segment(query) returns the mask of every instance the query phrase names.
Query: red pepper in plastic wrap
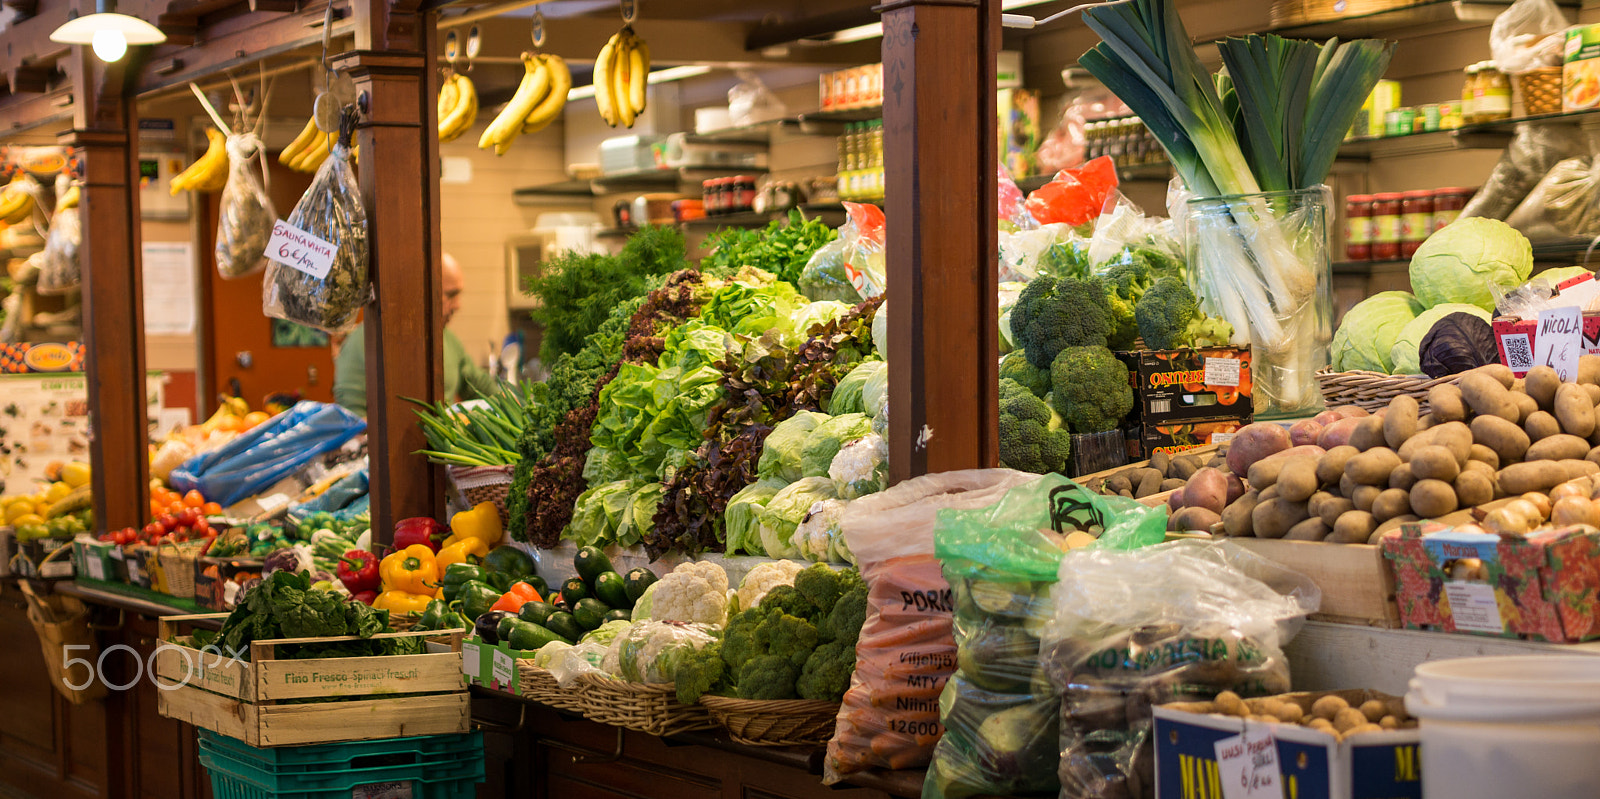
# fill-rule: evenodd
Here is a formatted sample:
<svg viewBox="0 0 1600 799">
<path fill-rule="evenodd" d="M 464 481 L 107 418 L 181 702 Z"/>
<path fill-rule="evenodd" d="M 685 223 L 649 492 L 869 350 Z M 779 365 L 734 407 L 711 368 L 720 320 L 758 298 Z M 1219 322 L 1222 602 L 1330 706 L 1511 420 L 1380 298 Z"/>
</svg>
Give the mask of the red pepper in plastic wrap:
<svg viewBox="0 0 1600 799">
<path fill-rule="evenodd" d="M 1062 170 L 1053 180 L 1031 193 L 1025 204 L 1027 209 L 1040 224 L 1062 223 L 1075 227 L 1091 222 L 1101 214 L 1108 199 L 1119 185 L 1115 165 L 1109 157 L 1102 156 L 1077 167 Z"/>
</svg>

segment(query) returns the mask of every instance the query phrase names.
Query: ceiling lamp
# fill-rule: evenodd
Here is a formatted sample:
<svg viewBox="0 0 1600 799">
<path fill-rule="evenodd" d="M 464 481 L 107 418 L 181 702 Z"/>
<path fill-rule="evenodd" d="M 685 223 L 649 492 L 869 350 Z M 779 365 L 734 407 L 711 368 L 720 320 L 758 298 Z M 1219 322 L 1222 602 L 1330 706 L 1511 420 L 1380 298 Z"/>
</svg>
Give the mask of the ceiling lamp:
<svg viewBox="0 0 1600 799">
<path fill-rule="evenodd" d="M 49 37 L 51 41 L 68 44 L 90 45 L 97 56 L 104 62 L 116 62 L 124 56 L 129 45 L 148 45 L 166 42 L 166 36 L 157 27 L 136 17 L 115 13 L 113 0 L 99 0 L 96 13 L 70 19 L 54 31 Z"/>
</svg>

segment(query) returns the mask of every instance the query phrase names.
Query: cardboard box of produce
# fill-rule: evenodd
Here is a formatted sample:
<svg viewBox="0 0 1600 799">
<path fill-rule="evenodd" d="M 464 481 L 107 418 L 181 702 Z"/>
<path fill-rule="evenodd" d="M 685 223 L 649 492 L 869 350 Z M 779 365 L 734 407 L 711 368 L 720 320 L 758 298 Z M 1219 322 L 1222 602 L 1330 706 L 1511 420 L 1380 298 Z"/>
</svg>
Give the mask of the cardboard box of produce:
<svg viewBox="0 0 1600 799">
<path fill-rule="evenodd" d="M 234 602 L 242 591 L 243 584 L 249 580 L 260 578 L 264 562 L 258 559 L 240 558 L 226 558 L 202 556 L 195 560 L 195 602 L 201 606 L 213 610 L 232 610 Z"/>
<path fill-rule="evenodd" d="M 1154 707 L 1155 778 L 1157 799 L 1234 796 L 1233 786 L 1223 790 L 1224 774 L 1238 781 L 1241 768 L 1220 763 L 1219 751 L 1225 753 L 1240 735 L 1254 743 L 1272 742 L 1266 756 L 1275 756 L 1281 795 L 1301 799 L 1420 799 L 1422 792 L 1418 728 L 1366 732 L 1341 739 L 1327 732 L 1293 723 L 1262 723 L 1228 715 L 1194 712 L 1180 704 Z M 1372 691 L 1346 690 L 1285 694 L 1273 699 L 1296 704 L 1307 711 L 1322 697 L 1337 696 L 1352 708 L 1374 698 L 1395 705 L 1401 700 Z M 1250 777 L 1251 766 L 1243 764 L 1243 776 Z"/>
<path fill-rule="evenodd" d="M 1406 627 L 1560 642 L 1576 642 L 1600 638 L 1600 620 L 1593 611 L 1600 598 L 1600 532 L 1580 527 L 1554 528 L 1536 531 L 1521 539 L 1491 534 L 1455 531 L 1436 522 L 1408 524 L 1383 540 L 1384 553 L 1394 570 L 1401 620 Z"/>
<path fill-rule="evenodd" d="M 1137 458 L 1148 458 L 1159 452 L 1177 454 L 1209 445 L 1228 441 L 1237 430 L 1250 423 L 1249 418 L 1241 419 L 1228 417 L 1217 419 L 1197 419 L 1180 422 L 1151 424 L 1131 424 L 1132 432 L 1128 437 L 1132 446 L 1129 456 Z"/>
<path fill-rule="evenodd" d="M 1516 377 L 1523 377 L 1535 365 L 1534 354 L 1538 320 L 1515 317 L 1501 317 L 1493 320 L 1492 327 L 1497 341 L 1501 362 L 1510 368 Z M 1600 313 L 1586 311 L 1583 315 L 1581 354 L 1600 354 Z"/>
<path fill-rule="evenodd" d="M 519 661 L 532 658 L 535 652 L 515 650 L 503 643 L 487 644 L 480 638 L 474 636 L 464 639 L 462 650 L 462 670 L 465 681 L 469 684 L 520 696 L 523 692 L 519 672 Z"/>
<path fill-rule="evenodd" d="M 1146 426 L 1227 419 L 1250 421 L 1253 413 L 1252 396 L 1251 352 L 1248 346 L 1169 350 L 1146 350 L 1118 353 L 1118 357 L 1128 365 L 1135 394 L 1135 408 L 1131 417 Z"/>
</svg>

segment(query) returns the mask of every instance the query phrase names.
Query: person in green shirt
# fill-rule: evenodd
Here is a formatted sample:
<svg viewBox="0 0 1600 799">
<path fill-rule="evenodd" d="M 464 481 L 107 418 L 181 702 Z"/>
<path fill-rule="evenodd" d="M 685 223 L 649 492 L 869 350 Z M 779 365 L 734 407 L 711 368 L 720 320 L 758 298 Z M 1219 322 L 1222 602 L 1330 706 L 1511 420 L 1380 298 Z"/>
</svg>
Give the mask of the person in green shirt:
<svg viewBox="0 0 1600 799">
<path fill-rule="evenodd" d="M 487 396 L 495 390 L 496 379 L 474 363 L 456 336 L 447 329 L 443 333 L 443 383 L 445 401 L 452 403 L 464 399 Z M 364 326 L 357 326 L 342 343 L 335 359 L 335 379 L 333 394 L 335 402 L 356 414 L 366 416 L 366 387 Z M 464 278 L 460 266 L 451 255 L 443 254 L 441 266 L 441 284 L 443 292 L 443 315 L 446 326 L 460 306 L 460 296 L 464 287 Z"/>
</svg>

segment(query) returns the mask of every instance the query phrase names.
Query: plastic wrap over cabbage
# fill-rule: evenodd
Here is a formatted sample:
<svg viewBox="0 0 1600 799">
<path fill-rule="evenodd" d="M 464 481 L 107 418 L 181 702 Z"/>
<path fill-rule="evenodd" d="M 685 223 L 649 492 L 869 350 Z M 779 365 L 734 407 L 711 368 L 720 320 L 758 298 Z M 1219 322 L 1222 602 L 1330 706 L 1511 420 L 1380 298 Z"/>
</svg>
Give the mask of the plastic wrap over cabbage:
<svg viewBox="0 0 1600 799">
<path fill-rule="evenodd" d="M 660 684 L 674 682 L 678 662 L 686 653 L 695 651 L 716 640 L 709 627 L 700 624 L 654 621 L 647 621 L 632 625 L 614 640 L 611 646 L 617 661 L 616 676 L 631 682 Z"/>
</svg>

